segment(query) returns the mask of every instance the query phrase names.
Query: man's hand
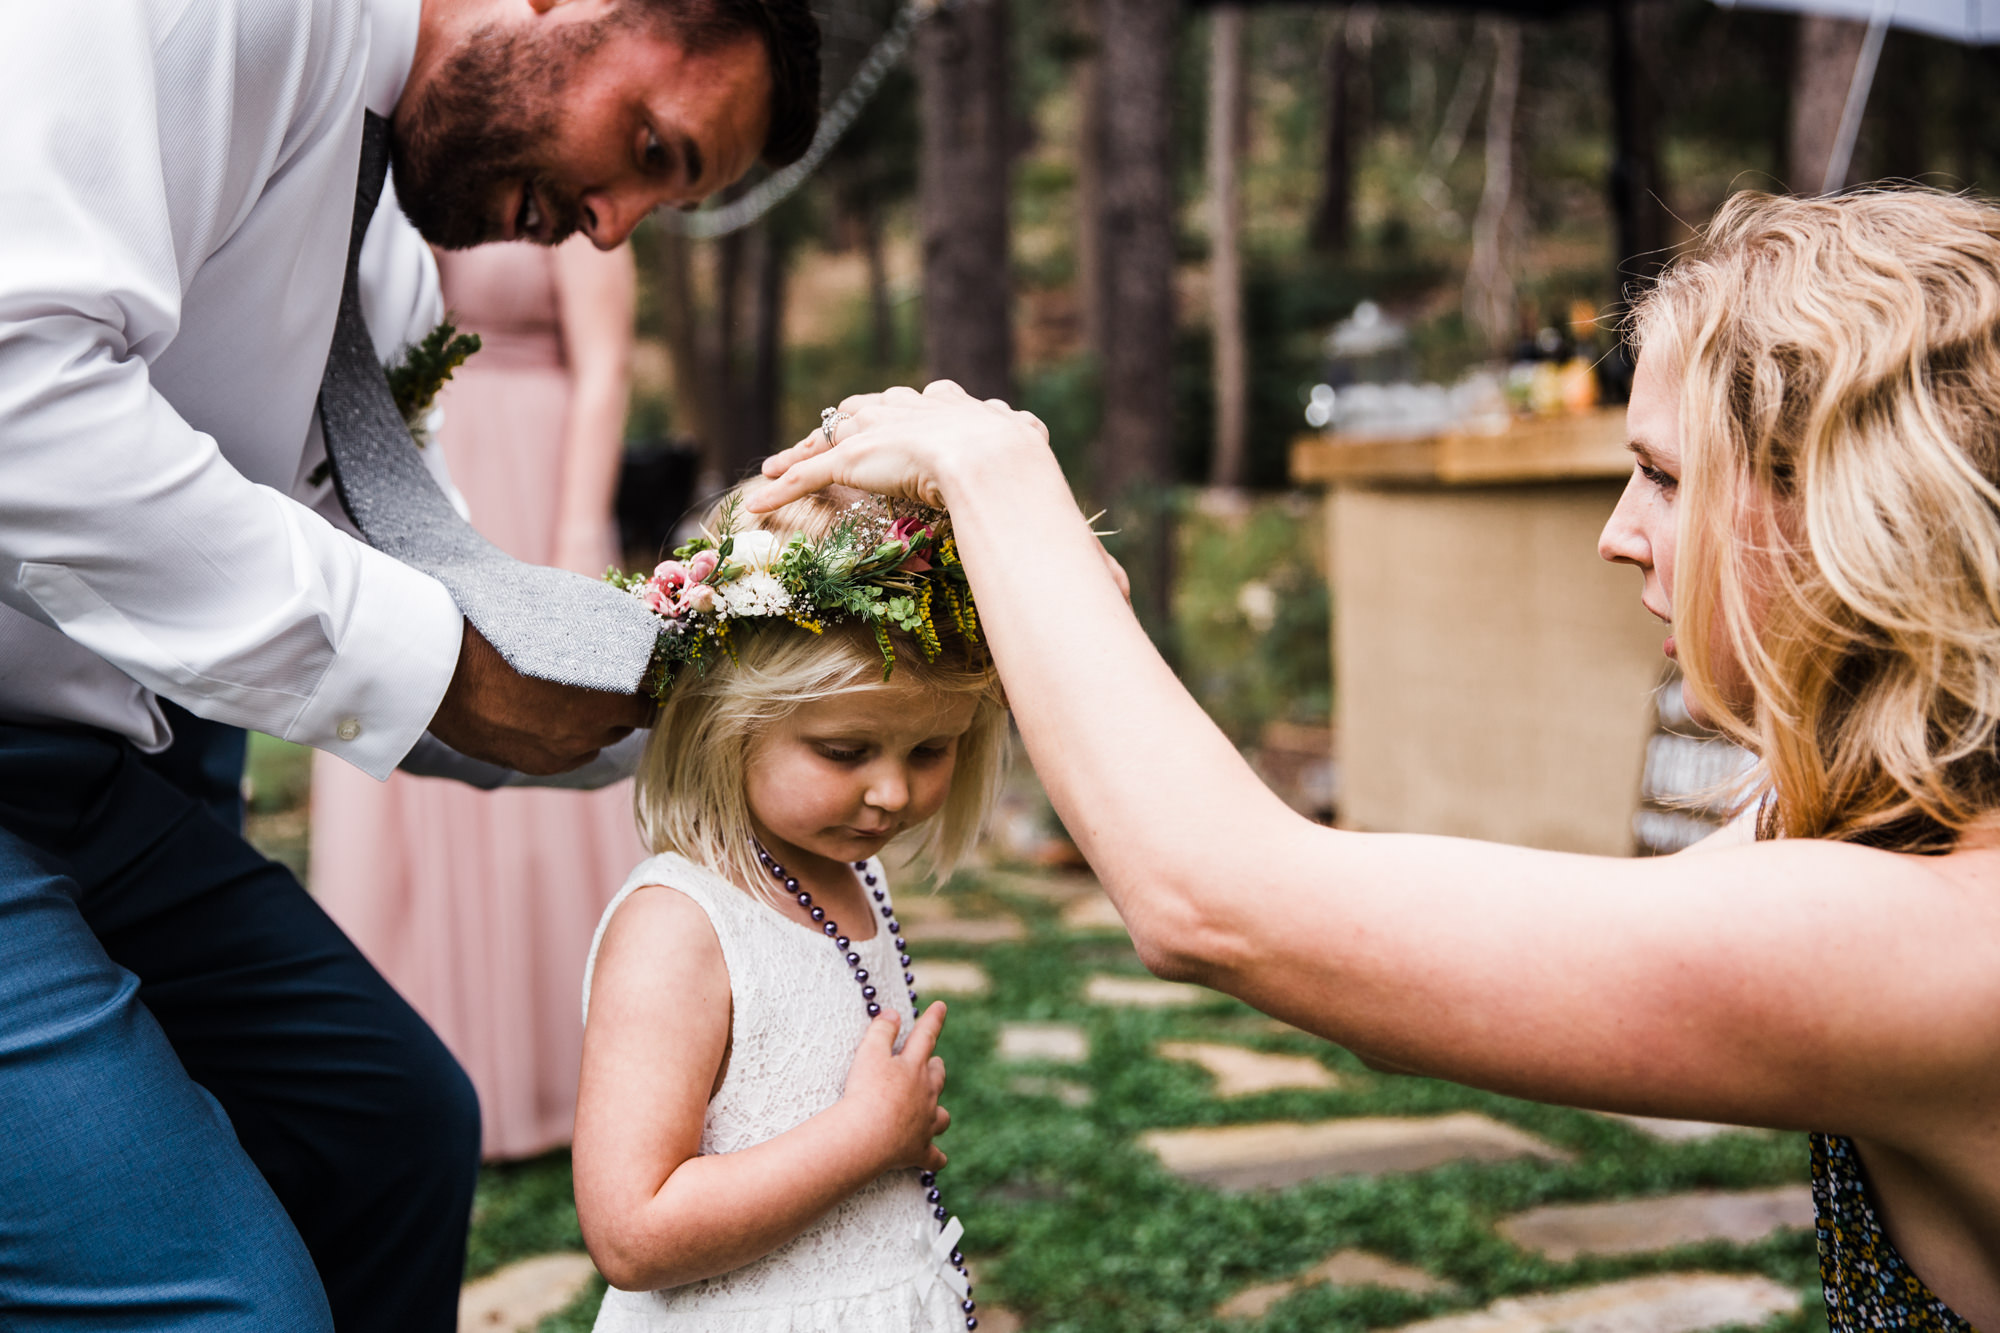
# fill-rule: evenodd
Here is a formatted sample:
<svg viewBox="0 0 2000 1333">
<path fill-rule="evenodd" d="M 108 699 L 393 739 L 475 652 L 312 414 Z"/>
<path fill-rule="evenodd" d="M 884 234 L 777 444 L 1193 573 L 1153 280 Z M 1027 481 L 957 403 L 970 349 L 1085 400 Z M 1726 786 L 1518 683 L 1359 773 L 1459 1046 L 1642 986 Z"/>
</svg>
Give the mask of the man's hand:
<svg viewBox="0 0 2000 1333">
<path fill-rule="evenodd" d="M 461 754 L 536 776 L 570 771 L 594 759 L 600 749 L 651 723 L 658 706 L 646 698 L 559 685 L 516 673 L 467 621 L 455 674 L 428 730 Z"/>
</svg>

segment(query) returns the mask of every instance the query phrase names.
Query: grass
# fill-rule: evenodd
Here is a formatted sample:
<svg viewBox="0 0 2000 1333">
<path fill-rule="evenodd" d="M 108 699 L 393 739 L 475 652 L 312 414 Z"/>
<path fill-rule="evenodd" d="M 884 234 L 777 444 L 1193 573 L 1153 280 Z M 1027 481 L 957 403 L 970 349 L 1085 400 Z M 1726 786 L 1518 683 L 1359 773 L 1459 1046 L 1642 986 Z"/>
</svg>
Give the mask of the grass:
<svg viewBox="0 0 2000 1333">
<path fill-rule="evenodd" d="M 244 787 L 246 796 L 245 835 L 264 854 L 285 864 L 304 882 L 309 862 L 309 794 L 312 750 L 262 733 L 249 732 Z"/>
<path fill-rule="evenodd" d="M 1498 1298 L 1674 1269 L 1759 1272 L 1807 1296 L 1806 1313 L 1773 1326 L 1773 1333 L 1823 1331 L 1812 1234 L 1791 1232 L 1754 1245 L 1709 1244 L 1656 1254 L 1554 1263 L 1510 1246 L 1491 1230 L 1497 1218 L 1538 1204 L 1624 1198 L 1695 1188 L 1747 1189 L 1806 1179 L 1806 1149 L 1799 1135 L 1741 1134 L 1671 1145 L 1585 1112 L 1530 1104 L 1437 1081 L 1371 1073 L 1345 1052 L 1271 1024 L 1228 998 L 1181 1010 L 1108 1010 L 1080 998 L 1089 974 L 1142 971 L 1123 938 L 1065 933 L 1049 900 L 1014 891 L 1018 878 L 962 876 L 951 891 L 961 913 L 1012 910 L 1031 926 L 1026 941 L 982 947 L 916 944 L 921 958 L 976 958 L 993 978 L 989 994 L 956 999 L 941 1048 L 950 1068 L 947 1198 L 964 1219 L 981 1301 L 1011 1308 L 1037 1333 L 1282 1333 L 1376 1328 L 1481 1305 Z M 1178 1180 L 1135 1142 L 1149 1128 L 1362 1115 L 1427 1115 L 1476 1110 L 1536 1134 L 1572 1154 L 1572 1161 L 1454 1165 L 1412 1175 L 1323 1180 L 1269 1193 L 1224 1194 Z M 566 1157 L 488 1170 L 476 1204 L 469 1275 L 535 1253 L 579 1245 Z M 1285 1278 L 1345 1245 L 1366 1248 L 1448 1279 L 1456 1291 L 1427 1297 L 1374 1289 L 1307 1288 L 1283 1300 L 1258 1323 L 1222 1322 L 1212 1310 L 1244 1285 Z M 1157 1042 L 1206 1038 L 1319 1058 L 1341 1077 L 1340 1087 L 1218 1100 L 1198 1067 L 1157 1057 Z M 1091 1038 L 1091 1060 L 1083 1067 L 998 1065 L 991 1056 L 1001 1022 L 1054 1019 L 1081 1023 Z M 1096 1098 L 1082 1109 L 1009 1087 L 1023 1073 L 1087 1082 Z M 602 1290 L 592 1290 L 541 1329 L 588 1329 Z"/>
</svg>

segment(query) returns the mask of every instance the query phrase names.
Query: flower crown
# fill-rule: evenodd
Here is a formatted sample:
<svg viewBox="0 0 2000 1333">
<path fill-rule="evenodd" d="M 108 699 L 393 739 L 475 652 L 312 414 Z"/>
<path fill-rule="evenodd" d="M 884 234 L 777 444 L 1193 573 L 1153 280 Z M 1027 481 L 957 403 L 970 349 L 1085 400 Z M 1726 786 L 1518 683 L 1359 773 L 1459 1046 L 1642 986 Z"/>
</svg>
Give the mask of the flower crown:
<svg viewBox="0 0 2000 1333">
<path fill-rule="evenodd" d="M 928 661 L 935 661 L 942 649 L 934 611 L 940 600 L 951 624 L 968 644 L 981 648 L 977 615 L 945 513 L 920 507 L 900 516 L 885 502 L 852 504 L 826 536 L 816 541 L 799 532 L 786 539 L 762 529 L 738 530 L 741 499 L 733 494 L 723 502 L 714 528 L 680 546 L 648 576 L 607 570 L 606 580 L 644 601 L 662 620 L 662 628 L 645 687 L 663 701 L 681 664 L 690 663 L 703 675 L 719 651 L 736 661 L 731 625 L 744 620 L 783 620 L 818 635 L 827 624 L 854 619 L 870 627 L 883 659 L 883 679 L 888 679 L 897 660 L 890 629 L 912 636 Z"/>
</svg>

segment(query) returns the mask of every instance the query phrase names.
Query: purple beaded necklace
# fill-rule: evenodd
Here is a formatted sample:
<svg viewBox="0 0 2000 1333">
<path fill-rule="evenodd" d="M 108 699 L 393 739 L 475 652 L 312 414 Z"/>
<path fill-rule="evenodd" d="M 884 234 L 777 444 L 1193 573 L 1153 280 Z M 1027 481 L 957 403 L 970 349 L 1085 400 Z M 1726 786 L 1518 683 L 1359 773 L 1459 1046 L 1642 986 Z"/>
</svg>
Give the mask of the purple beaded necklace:
<svg viewBox="0 0 2000 1333">
<path fill-rule="evenodd" d="M 821 907 L 814 904 L 811 893 L 766 851 L 759 841 L 752 840 L 759 862 L 773 878 L 779 881 L 841 953 L 859 987 L 870 1020 L 882 1013 L 877 990 L 851 941 Z M 908 947 L 887 892 L 866 860 L 849 863 L 879 906 L 886 930 L 893 936 L 914 1013 L 918 1000 Z M 950 1251 L 949 1262 L 963 1281 L 962 1309 L 967 1330 L 976 1330 L 978 1325 L 963 1253 L 955 1248 Z M 941 1198 L 934 1171 L 921 1170 L 918 1176 L 941 1232 L 946 1228 L 950 1215 Z"/>
</svg>

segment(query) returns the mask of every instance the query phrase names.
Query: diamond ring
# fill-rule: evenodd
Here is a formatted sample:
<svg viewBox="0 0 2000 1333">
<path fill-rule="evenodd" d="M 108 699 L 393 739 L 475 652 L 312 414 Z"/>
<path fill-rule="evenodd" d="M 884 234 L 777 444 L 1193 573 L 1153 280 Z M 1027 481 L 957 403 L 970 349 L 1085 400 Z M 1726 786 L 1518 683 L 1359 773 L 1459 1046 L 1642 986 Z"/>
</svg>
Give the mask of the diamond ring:
<svg viewBox="0 0 2000 1333">
<path fill-rule="evenodd" d="M 829 448 L 836 443 L 835 431 L 839 423 L 849 419 L 851 415 L 833 407 L 826 407 L 821 414 L 821 433 Z"/>
</svg>

